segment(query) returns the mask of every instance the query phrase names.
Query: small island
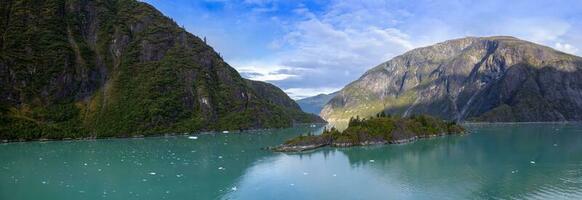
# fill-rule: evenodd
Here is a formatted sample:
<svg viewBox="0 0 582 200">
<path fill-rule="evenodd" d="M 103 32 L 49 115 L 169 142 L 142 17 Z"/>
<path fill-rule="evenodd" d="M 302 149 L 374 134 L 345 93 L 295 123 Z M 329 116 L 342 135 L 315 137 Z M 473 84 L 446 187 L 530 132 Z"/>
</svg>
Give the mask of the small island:
<svg viewBox="0 0 582 200">
<path fill-rule="evenodd" d="M 379 113 L 374 117 L 366 119 L 361 119 L 358 117 L 350 119 L 347 129 L 341 132 L 335 128 L 325 129 L 321 135 L 313 135 L 310 133 L 293 138 L 278 146 L 268 148 L 271 150 L 279 152 L 299 152 L 327 146 L 338 147 L 344 147 L 359 146 L 381 144 L 397 144 L 410 142 L 421 138 L 425 138 L 455 134 L 464 134 L 466 130 L 455 122 L 450 122 L 426 115 L 417 115 L 405 118 L 387 115 L 383 113 Z"/>
</svg>

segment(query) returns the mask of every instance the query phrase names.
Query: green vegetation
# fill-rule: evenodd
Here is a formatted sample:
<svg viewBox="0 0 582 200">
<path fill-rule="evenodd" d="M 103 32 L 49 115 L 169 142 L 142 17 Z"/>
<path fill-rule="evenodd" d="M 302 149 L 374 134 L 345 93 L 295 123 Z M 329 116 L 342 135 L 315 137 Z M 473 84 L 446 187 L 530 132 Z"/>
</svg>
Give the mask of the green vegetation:
<svg viewBox="0 0 582 200">
<path fill-rule="evenodd" d="M 447 122 L 431 116 L 423 115 L 412 116 L 407 118 L 394 117 L 381 113 L 373 117 L 367 119 L 351 118 L 349 122 L 348 128 L 341 132 L 335 128 L 325 129 L 321 135 L 315 136 L 310 134 L 297 137 L 287 141 L 280 146 L 273 149 L 277 151 L 300 151 L 327 145 L 336 146 L 352 146 L 373 144 L 400 143 L 416 139 L 442 135 L 463 133 L 465 131 L 463 127 L 453 122 Z"/>
<path fill-rule="evenodd" d="M 206 130 L 237 130 L 288 127 L 294 123 L 323 122 L 319 117 L 301 112 L 297 105 L 278 88 L 259 82 L 250 82 L 244 79 L 201 39 L 189 33 L 149 5 L 133 0 L 46 0 L 40 1 L 8 0 L 0 4 L 0 140 L 19 140 L 100 137 L 120 137 Z"/>
</svg>

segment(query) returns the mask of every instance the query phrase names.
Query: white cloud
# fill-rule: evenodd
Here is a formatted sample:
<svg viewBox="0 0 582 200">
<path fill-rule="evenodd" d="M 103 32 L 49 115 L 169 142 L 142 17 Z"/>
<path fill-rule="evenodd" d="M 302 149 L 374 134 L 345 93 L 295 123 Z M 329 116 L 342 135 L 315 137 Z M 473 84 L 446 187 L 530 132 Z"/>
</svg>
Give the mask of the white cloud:
<svg viewBox="0 0 582 200">
<path fill-rule="evenodd" d="M 292 96 L 305 96 L 300 93 L 312 95 L 321 93 L 316 90 L 328 88 L 339 88 L 356 79 L 367 70 L 379 64 L 416 47 L 429 45 L 446 40 L 469 36 L 511 35 L 527 40 L 547 45 L 572 54 L 579 53 L 576 43 L 565 38 L 574 32 L 571 22 L 559 17 L 541 16 L 533 15 L 529 12 L 520 12 L 498 15 L 492 11 L 495 7 L 504 4 L 490 3 L 491 8 L 482 8 L 468 2 L 444 2 L 420 1 L 420 8 L 412 8 L 385 1 L 333 1 L 325 11 L 315 14 L 302 5 L 294 11 L 301 19 L 288 24 L 289 32 L 274 41 L 268 46 L 273 50 L 278 51 L 276 55 L 277 65 L 289 69 L 300 68 L 313 70 L 307 71 L 300 71 L 289 76 L 282 76 L 273 82 L 281 87 Z M 438 8 L 453 8 L 454 13 Z"/>
<path fill-rule="evenodd" d="M 314 69 L 297 68 L 285 66 L 277 64 L 279 62 L 268 62 L 256 61 L 254 62 L 233 62 L 234 66 L 241 75 L 246 78 L 253 80 L 261 81 L 274 82 L 300 78 L 299 76 L 302 74 L 308 73 Z"/>
<path fill-rule="evenodd" d="M 572 54 L 576 54 L 577 53 L 579 49 L 575 47 L 574 46 L 567 43 L 563 43 L 557 42 L 559 43 L 555 43 L 554 48 L 561 51 Z"/>
<path fill-rule="evenodd" d="M 144 0 L 159 8 L 200 37 L 207 37 L 209 43 L 245 77 L 256 80 L 268 81 L 299 96 L 301 92 L 316 94 L 318 90 L 328 88 L 340 88 L 357 78 L 367 70 L 415 47 L 431 45 L 446 40 L 469 36 L 509 35 L 549 46 L 568 53 L 582 55 L 582 23 L 580 12 L 582 8 L 582 1 L 576 0 L 559 1 L 543 0 L 533 2 L 529 0 L 489 0 L 485 1 L 471 0 L 418 0 L 413 2 L 400 0 L 293 0 L 289 1 L 271 0 L 203 0 L 207 2 L 222 4 L 221 9 L 208 9 L 198 3 L 182 3 L 159 0 Z"/>
<path fill-rule="evenodd" d="M 297 8 L 295 13 L 303 16 L 302 20 L 290 23 L 290 31 L 272 42 L 269 46 L 272 50 L 279 50 L 275 57 L 276 61 L 259 69 L 248 70 L 261 73 L 252 78 L 258 80 L 268 79 L 283 89 L 291 96 L 295 97 L 325 93 L 331 88 L 335 90 L 356 79 L 365 71 L 377 65 L 414 47 L 408 35 L 396 28 L 384 27 L 367 24 L 358 24 L 361 22 L 351 20 L 343 7 L 332 6 L 332 10 L 321 16 L 317 16 L 304 7 Z M 268 74 L 269 70 L 276 71 L 280 69 L 293 70 L 293 74 Z M 367 11 L 363 10 L 356 12 L 364 15 Z"/>
<path fill-rule="evenodd" d="M 291 98 L 295 100 L 313 96 L 320 94 L 327 94 L 335 92 L 341 89 L 342 88 L 322 87 L 320 88 L 289 88 L 284 90 Z"/>
</svg>

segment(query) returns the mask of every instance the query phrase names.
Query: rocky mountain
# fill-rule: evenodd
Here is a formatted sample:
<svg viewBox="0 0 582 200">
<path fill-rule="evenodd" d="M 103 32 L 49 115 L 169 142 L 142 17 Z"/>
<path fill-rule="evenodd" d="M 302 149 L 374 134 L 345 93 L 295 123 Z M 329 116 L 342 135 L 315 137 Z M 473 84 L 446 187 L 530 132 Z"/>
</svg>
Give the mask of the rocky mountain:
<svg viewBox="0 0 582 200">
<path fill-rule="evenodd" d="M 43 0 L 37 1 L 15 0 L 5 0 L 0 3 L 0 138 L 5 139 L 100 137 L 142 135 L 160 133 L 205 130 L 232 130 L 289 126 L 295 122 L 307 122 L 322 121 L 319 117 L 302 112 L 296 103 L 278 88 L 268 84 L 244 79 L 230 66 L 203 40 L 191 34 L 148 4 L 132 0 Z"/>
<path fill-rule="evenodd" d="M 415 49 L 379 65 L 368 71 L 357 80 L 348 85 L 323 108 L 321 115 L 324 119 L 337 122 L 346 121 L 352 116 L 367 117 L 382 111 L 395 115 L 409 116 L 416 114 L 428 114 L 451 120 L 487 121 L 493 122 L 536 121 L 582 121 L 582 58 L 564 53 L 547 47 L 512 37 L 499 37 L 471 37 L 447 41 L 431 46 Z"/>
<path fill-rule="evenodd" d="M 337 92 L 333 92 L 335 93 L 326 94 L 322 94 L 297 100 L 296 101 L 304 112 L 312 113 L 318 115 L 321 111 L 322 110 L 324 105 L 326 104 L 334 97 L 339 93 Z"/>
</svg>

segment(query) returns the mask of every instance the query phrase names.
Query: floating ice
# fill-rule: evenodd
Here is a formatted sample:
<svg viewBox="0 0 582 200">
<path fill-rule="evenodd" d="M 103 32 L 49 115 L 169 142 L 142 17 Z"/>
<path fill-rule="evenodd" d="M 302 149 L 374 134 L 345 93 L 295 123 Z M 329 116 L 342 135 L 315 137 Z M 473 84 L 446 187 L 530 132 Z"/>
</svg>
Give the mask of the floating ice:
<svg viewBox="0 0 582 200">
<path fill-rule="evenodd" d="M 308 173 L 307 172 L 303 172 L 303 175 L 308 175 Z"/>
<path fill-rule="evenodd" d="M 290 186 L 295 186 L 295 184 L 291 183 Z"/>
<path fill-rule="evenodd" d="M 42 184 L 47 184 L 47 182 L 46 181 L 42 181 Z"/>
<path fill-rule="evenodd" d="M 156 175 L 156 173 L 154 172 L 149 172 L 150 175 Z"/>
<path fill-rule="evenodd" d="M 225 131 L 227 130 L 223 131 L 221 132 L 223 133 L 229 133 L 229 131 Z"/>
<path fill-rule="evenodd" d="M 218 167 L 219 170 L 224 170 L 226 168 L 222 167 Z"/>
<path fill-rule="evenodd" d="M 85 163 L 82 165 L 86 166 L 89 164 Z"/>
<path fill-rule="evenodd" d="M 553 144 L 554 147 L 558 146 L 558 144 Z"/>
<path fill-rule="evenodd" d="M 179 178 L 183 176 L 183 174 L 177 174 L 177 175 L 175 176 Z"/>
<path fill-rule="evenodd" d="M 531 160 L 533 161 L 530 161 L 531 164 L 535 164 L 535 161 Z"/>
<path fill-rule="evenodd" d="M 237 187 L 235 186 L 236 187 L 232 187 L 231 190 L 233 191 L 237 191 Z"/>
<path fill-rule="evenodd" d="M 335 177 L 338 175 L 334 174 L 331 176 Z"/>
<path fill-rule="evenodd" d="M 196 136 L 189 136 L 188 139 L 194 139 L 195 140 L 199 138 Z"/>
<path fill-rule="evenodd" d="M 513 174 L 518 172 L 518 170 L 512 170 L 511 173 Z"/>
<path fill-rule="evenodd" d="M 375 160 L 369 160 L 369 162 L 375 162 Z"/>
<path fill-rule="evenodd" d="M 224 158 L 222 156 L 218 156 L 219 160 L 220 159 Z"/>
</svg>

